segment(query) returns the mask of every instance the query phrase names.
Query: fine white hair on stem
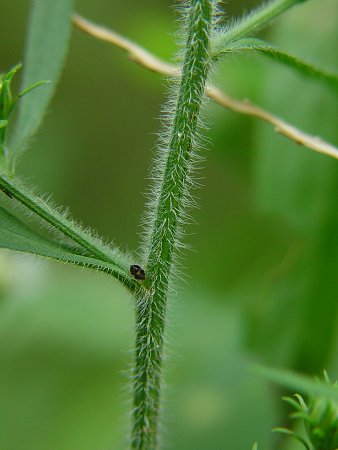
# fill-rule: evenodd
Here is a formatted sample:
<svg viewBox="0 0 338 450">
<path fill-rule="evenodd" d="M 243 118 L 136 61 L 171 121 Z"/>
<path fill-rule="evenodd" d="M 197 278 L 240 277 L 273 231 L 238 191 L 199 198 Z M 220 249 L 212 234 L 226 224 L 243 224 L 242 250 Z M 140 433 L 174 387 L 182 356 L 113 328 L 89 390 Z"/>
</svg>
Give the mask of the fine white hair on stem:
<svg viewBox="0 0 338 450">
<path fill-rule="evenodd" d="M 162 128 L 153 165 L 150 172 L 151 185 L 146 213 L 144 217 L 143 259 L 146 271 L 148 290 L 146 294 L 137 297 L 136 308 L 136 343 L 134 379 L 134 423 L 132 437 L 132 448 L 138 449 L 157 448 L 159 422 L 160 396 L 162 381 L 160 376 L 164 353 L 164 335 L 168 295 L 172 285 L 171 281 L 177 270 L 177 258 L 185 247 L 183 239 L 184 227 L 189 219 L 188 211 L 194 204 L 192 193 L 194 172 L 201 162 L 199 154 L 201 122 L 200 111 L 205 91 L 205 87 L 211 61 L 209 53 L 209 39 L 211 31 L 213 2 L 209 0 L 191 0 L 180 5 L 181 10 L 180 37 L 183 61 L 180 78 L 174 77 L 170 84 L 168 101 L 162 112 Z"/>
</svg>

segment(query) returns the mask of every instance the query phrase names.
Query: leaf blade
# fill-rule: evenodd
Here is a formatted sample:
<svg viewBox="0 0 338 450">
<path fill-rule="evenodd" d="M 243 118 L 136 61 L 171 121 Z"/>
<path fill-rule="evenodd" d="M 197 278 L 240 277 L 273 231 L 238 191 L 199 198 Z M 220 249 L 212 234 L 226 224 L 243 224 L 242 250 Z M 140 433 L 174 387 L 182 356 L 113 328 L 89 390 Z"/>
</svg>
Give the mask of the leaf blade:
<svg viewBox="0 0 338 450">
<path fill-rule="evenodd" d="M 329 72 L 319 68 L 314 65 L 304 61 L 295 56 L 281 50 L 267 42 L 260 39 L 252 38 L 244 38 L 232 43 L 220 53 L 224 53 L 238 51 L 249 50 L 258 52 L 264 56 L 268 57 L 297 71 L 301 74 L 310 78 L 324 82 L 338 93 L 338 74 Z"/>
<path fill-rule="evenodd" d="M 10 164 L 12 168 L 27 146 L 29 142 L 39 127 L 53 95 L 65 61 L 71 30 L 71 22 L 70 18 L 73 7 L 73 0 L 34 0 L 29 25 L 27 43 L 25 54 L 22 84 L 22 90 L 27 90 L 29 86 L 34 85 L 42 80 L 52 80 L 50 84 L 34 91 L 20 100 L 18 119 L 15 125 L 13 134 L 10 144 Z"/>
<path fill-rule="evenodd" d="M 110 274 L 132 290 L 137 286 L 133 279 L 119 267 L 111 263 L 106 262 L 84 255 L 79 248 L 68 246 L 46 238 L 33 231 L 25 224 L 5 209 L 0 206 L 0 248 L 10 249 L 19 252 L 32 254 L 63 262 L 70 263 L 79 266 L 92 268 Z"/>
<path fill-rule="evenodd" d="M 236 40 L 257 32 L 267 25 L 289 9 L 308 0 L 269 0 L 271 1 L 265 2 L 240 18 L 234 21 L 225 27 L 219 29 L 215 34 L 213 43 L 215 48 L 221 48 L 231 43 L 236 41 Z"/>
<path fill-rule="evenodd" d="M 296 373 L 288 370 L 269 367 L 261 365 L 255 365 L 253 370 L 274 383 L 285 387 L 295 391 L 300 391 L 309 395 L 319 395 L 330 400 L 338 400 L 338 389 L 334 386 L 316 379 L 313 379 L 308 376 Z"/>
</svg>

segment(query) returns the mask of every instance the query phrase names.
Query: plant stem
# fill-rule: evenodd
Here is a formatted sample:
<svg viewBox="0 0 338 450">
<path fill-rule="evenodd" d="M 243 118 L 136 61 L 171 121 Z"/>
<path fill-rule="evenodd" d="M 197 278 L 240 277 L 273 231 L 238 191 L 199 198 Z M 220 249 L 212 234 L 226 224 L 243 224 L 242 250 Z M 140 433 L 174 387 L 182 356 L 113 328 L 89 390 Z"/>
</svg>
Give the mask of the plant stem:
<svg viewBox="0 0 338 450">
<path fill-rule="evenodd" d="M 137 296 L 136 313 L 136 348 L 134 380 L 134 410 L 131 448 L 139 450 L 155 450 L 158 445 L 158 428 L 162 359 L 167 296 L 170 276 L 172 269 L 174 253 L 178 246 L 179 225 L 182 221 L 189 196 L 188 190 L 192 168 L 196 155 L 194 147 L 197 139 L 198 118 L 203 97 L 210 61 L 208 51 L 212 17 L 212 8 L 209 0 L 191 0 L 187 17 L 187 38 L 182 73 L 175 103 L 174 114 L 166 131 L 167 141 L 158 158 L 154 176 L 158 181 L 158 186 L 155 186 L 156 194 L 150 216 L 153 225 L 150 231 L 146 270 L 147 281 L 149 288 L 147 296 Z"/>
<path fill-rule="evenodd" d="M 120 273 L 120 281 L 124 272 L 125 284 L 130 284 L 131 278 L 129 272 L 128 264 L 122 260 L 122 255 L 102 244 L 99 239 L 95 238 L 88 232 L 82 229 L 81 227 L 54 208 L 53 208 L 46 202 L 34 194 L 21 183 L 17 178 L 13 178 L 0 173 L 0 189 L 11 198 L 14 198 L 24 205 L 31 211 L 51 225 L 80 246 L 80 247 L 88 252 L 88 256 L 91 256 L 99 260 L 110 263 L 118 269 Z"/>
<path fill-rule="evenodd" d="M 268 3 L 263 3 L 263 5 L 247 15 L 237 22 L 230 28 L 224 29 L 220 35 L 216 35 L 213 53 L 215 57 L 221 51 L 225 49 L 228 44 L 248 35 L 255 33 L 269 22 L 286 11 L 288 9 L 300 3 L 307 1 L 308 0 L 274 0 Z"/>
</svg>

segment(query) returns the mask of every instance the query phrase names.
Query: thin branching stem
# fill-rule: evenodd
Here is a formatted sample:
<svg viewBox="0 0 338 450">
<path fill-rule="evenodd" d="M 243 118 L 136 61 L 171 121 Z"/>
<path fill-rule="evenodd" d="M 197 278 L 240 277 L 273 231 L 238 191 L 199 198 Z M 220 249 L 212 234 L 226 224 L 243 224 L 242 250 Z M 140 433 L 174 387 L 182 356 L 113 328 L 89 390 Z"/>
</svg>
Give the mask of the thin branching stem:
<svg viewBox="0 0 338 450">
<path fill-rule="evenodd" d="M 212 16 L 212 8 L 209 0 L 191 0 L 187 13 L 185 28 L 187 32 L 187 36 L 182 73 L 174 106 L 173 115 L 168 118 L 169 123 L 154 173 L 158 181 L 154 200 L 150 209 L 150 233 L 148 243 L 146 270 L 149 292 L 148 296 L 138 296 L 136 308 L 136 362 L 134 376 L 134 410 L 132 440 L 131 447 L 138 450 L 152 450 L 158 447 L 158 424 L 160 399 L 161 371 L 163 352 L 163 344 L 168 287 L 172 270 L 174 254 L 178 244 L 179 226 L 186 207 L 186 201 L 189 194 L 188 189 L 195 152 L 199 114 L 209 68 L 209 38 Z"/>
<path fill-rule="evenodd" d="M 210 87 L 207 94 L 218 103 L 229 109 L 238 113 L 251 116 L 262 120 L 272 125 L 277 133 L 281 134 L 295 143 L 322 154 L 338 159 L 338 148 L 317 136 L 313 136 L 297 128 L 284 120 L 249 101 L 241 101 L 231 97 L 226 94 L 219 89 Z"/>
<path fill-rule="evenodd" d="M 249 101 L 242 101 L 234 98 L 227 94 L 223 91 L 211 85 L 207 85 L 206 90 L 206 95 L 223 107 L 232 111 L 245 115 L 249 115 L 272 125 L 277 133 L 281 134 L 296 143 L 312 150 L 329 156 L 338 159 L 338 148 L 322 139 L 304 132 L 286 121 Z M 78 15 L 73 15 L 73 22 L 76 27 L 88 34 L 96 38 L 110 43 L 126 51 L 132 60 L 143 67 L 154 72 L 171 76 L 179 76 L 180 72 L 179 68 L 162 60 L 147 50 L 122 36 L 114 31 L 93 23 Z"/>
</svg>

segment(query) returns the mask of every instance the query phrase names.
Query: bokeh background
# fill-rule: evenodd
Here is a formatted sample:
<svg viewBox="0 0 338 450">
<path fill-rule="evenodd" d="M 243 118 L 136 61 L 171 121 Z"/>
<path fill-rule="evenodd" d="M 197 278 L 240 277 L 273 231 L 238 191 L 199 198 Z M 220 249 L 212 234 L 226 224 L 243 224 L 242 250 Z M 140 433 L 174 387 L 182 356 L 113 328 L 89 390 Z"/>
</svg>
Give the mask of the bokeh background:
<svg viewBox="0 0 338 450">
<path fill-rule="evenodd" d="M 176 297 L 170 298 L 163 441 L 164 448 L 179 450 L 245 450 L 258 440 L 261 449 L 299 449 L 301 445 L 278 440 L 270 428 L 288 423 L 287 409 L 279 398 L 288 391 L 272 385 L 250 369 L 256 362 L 318 375 L 325 368 L 333 380 L 337 378 L 338 256 L 337 162 L 291 143 L 274 132 L 270 126 L 226 110 L 209 102 L 205 109 L 210 145 L 202 173 L 204 187 L 197 192 L 201 207 L 193 213 L 197 223 L 189 227 L 187 239 L 194 249 L 184 257 L 185 275 Z M 126 291 L 106 276 L 1 250 L 0 259 L 0 448 L 6 450 L 119 450 L 127 447 L 129 424 L 128 372 L 132 358 L 134 307 Z M 159 129 L 161 105 L 166 99 L 166 81 L 130 62 L 120 50 L 74 31 L 65 72 L 42 129 L 21 162 L 20 173 L 43 192 L 52 193 L 56 203 L 68 206 L 75 217 L 128 250 L 136 251 L 139 241 L 139 219 L 144 206 L 148 172 Z M 246 54 L 226 59 L 213 74 L 214 82 L 236 97 L 251 99 L 306 131 L 338 144 L 337 100 L 327 87 L 302 78 L 282 66 Z M 109 26 L 169 60 L 175 53 L 175 14 L 172 0 L 98 0 L 77 0 L 77 12 L 92 20 Z M 287 13 L 261 34 L 281 47 L 329 69 L 337 69 L 336 53 L 338 4 L 333 0 L 313 0 Z M 6 70 L 22 59 L 29 1 L 5 1 L 1 3 L 0 70 Z M 240 14 L 260 1 L 230 1 L 224 6 L 228 17 Z"/>
</svg>

